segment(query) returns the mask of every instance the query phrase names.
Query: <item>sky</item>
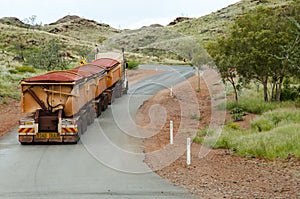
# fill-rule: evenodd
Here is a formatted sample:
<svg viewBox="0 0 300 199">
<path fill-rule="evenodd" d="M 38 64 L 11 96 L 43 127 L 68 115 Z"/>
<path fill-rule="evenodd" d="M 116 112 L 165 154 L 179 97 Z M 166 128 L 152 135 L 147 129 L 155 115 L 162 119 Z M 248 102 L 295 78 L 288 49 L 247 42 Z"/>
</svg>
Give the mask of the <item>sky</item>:
<svg viewBox="0 0 300 199">
<path fill-rule="evenodd" d="M 85 18 L 108 24 L 114 28 L 123 29 L 135 29 L 146 25 L 157 24 L 166 25 L 177 17 L 199 17 L 214 12 L 231 4 L 238 2 L 240 0 L 0 0 L 0 18 L 5 17 L 16 17 L 23 20 L 36 14 L 36 23 L 48 24 L 54 22 L 67 15 L 76 15 Z"/>
</svg>

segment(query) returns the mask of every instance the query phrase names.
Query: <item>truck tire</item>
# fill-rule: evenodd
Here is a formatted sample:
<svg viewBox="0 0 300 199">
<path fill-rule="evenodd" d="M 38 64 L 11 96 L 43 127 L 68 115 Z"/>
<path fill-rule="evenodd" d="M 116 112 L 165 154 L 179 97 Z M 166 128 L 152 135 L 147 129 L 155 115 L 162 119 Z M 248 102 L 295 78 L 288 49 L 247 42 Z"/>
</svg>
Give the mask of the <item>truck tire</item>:
<svg viewBox="0 0 300 199">
<path fill-rule="evenodd" d="M 107 95 L 104 95 L 102 104 L 101 109 L 103 111 L 105 111 L 108 107 L 109 101 L 108 103 L 109 100 Z"/>
<path fill-rule="evenodd" d="M 99 102 L 97 104 L 97 108 L 96 111 L 97 109 L 96 117 L 98 118 L 101 114 L 102 110 L 101 101 L 100 99 Z"/>
</svg>

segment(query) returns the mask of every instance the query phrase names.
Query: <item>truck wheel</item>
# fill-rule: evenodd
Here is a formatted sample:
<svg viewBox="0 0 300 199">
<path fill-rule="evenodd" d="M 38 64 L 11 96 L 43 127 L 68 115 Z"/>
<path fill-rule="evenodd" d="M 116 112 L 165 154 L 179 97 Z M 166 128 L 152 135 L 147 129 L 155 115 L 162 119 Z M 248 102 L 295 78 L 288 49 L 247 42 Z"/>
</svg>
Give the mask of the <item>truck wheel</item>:
<svg viewBox="0 0 300 199">
<path fill-rule="evenodd" d="M 108 100 L 109 102 L 108 97 L 107 95 L 104 95 L 102 104 L 101 109 L 103 111 L 105 111 L 108 107 Z"/>
<path fill-rule="evenodd" d="M 108 108 L 109 100 L 107 95 L 105 95 L 105 104 L 104 102 L 105 106 L 105 110 Z"/>
<path fill-rule="evenodd" d="M 96 112 L 97 116 L 96 114 L 97 118 L 101 115 L 102 110 L 101 101 L 101 99 L 98 104 L 97 102 L 97 114 Z"/>
</svg>

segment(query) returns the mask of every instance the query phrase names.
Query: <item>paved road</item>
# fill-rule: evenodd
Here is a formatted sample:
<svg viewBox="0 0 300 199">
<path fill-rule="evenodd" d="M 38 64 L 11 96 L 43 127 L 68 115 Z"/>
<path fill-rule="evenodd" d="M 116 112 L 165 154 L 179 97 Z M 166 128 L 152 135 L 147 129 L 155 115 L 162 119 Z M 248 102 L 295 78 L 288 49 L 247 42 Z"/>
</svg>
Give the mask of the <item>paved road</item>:
<svg viewBox="0 0 300 199">
<path fill-rule="evenodd" d="M 0 139 L 0 198 L 134 198 L 192 198 L 186 190 L 174 186 L 151 171 L 143 162 L 144 154 L 142 153 L 143 147 L 141 139 L 133 137 L 138 137 L 139 131 L 134 128 L 134 115 L 139 106 L 148 98 L 157 91 L 167 86 L 173 85 L 183 80 L 182 76 L 186 77 L 190 76 L 194 73 L 191 68 L 173 68 L 159 66 L 158 69 L 166 70 L 159 74 L 148 77 L 132 86 L 128 95 L 116 100 L 114 104 L 89 127 L 87 132 L 82 137 L 81 141 L 76 145 L 36 145 L 22 146 L 17 141 L 17 128 Z M 156 66 L 141 66 L 150 68 Z"/>
</svg>

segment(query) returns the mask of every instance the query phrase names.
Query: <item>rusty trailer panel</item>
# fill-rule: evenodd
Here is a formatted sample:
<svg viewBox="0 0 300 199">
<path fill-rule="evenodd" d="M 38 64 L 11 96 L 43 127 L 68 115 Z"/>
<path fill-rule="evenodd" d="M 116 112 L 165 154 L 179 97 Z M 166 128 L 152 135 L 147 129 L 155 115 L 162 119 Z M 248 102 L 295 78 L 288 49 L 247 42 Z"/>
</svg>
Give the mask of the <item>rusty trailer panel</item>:
<svg viewBox="0 0 300 199">
<path fill-rule="evenodd" d="M 120 64 L 121 63 L 116 60 L 108 58 L 100 58 L 102 59 L 98 59 L 90 63 L 91 64 L 96 66 L 103 67 L 107 70 L 109 70 L 114 67 Z"/>
<path fill-rule="evenodd" d="M 79 81 L 89 77 L 91 78 L 94 76 L 101 76 L 105 75 L 106 71 L 104 67 L 92 65 L 91 64 L 87 64 L 85 65 L 76 67 L 76 68 L 68 70 L 60 71 L 55 71 L 51 72 L 41 75 L 25 79 L 24 78 L 24 82 L 74 82 Z"/>
<path fill-rule="evenodd" d="M 71 71 L 53 71 L 55 72 L 50 72 L 45 74 L 33 77 L 25 79 L 23 81 L 28 83 L 31 82 L 74 82 L 79 80 L 83 78 L 82 77 L 81 75 Z"/>
</svg>

